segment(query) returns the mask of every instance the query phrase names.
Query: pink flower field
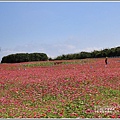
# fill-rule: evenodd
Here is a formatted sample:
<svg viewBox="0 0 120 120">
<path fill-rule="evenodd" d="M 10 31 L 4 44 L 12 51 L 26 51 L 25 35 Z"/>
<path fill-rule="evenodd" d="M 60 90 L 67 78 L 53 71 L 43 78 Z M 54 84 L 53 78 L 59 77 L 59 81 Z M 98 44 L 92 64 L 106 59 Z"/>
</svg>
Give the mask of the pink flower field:
<svg viewBox="0 0 120 120">
<path fill-rule="evenodd" d="M 20 63 L 12 64 L 0 64 L 0 118 L 120 118 L 120 58 L 108 58 L 108 65 L 105 65 L 104 58 L 94 59 L 72 60 L 61 61 L 60 60 L 61 64 L 54 64 L 55 61 L 33 62 Z"/>
</svg>

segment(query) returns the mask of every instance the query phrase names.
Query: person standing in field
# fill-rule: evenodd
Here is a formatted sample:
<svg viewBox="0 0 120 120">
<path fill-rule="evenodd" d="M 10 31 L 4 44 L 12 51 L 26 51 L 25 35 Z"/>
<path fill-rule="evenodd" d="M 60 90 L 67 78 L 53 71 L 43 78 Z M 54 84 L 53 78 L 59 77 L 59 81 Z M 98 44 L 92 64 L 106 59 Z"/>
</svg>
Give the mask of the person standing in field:
<svg viewBox="0 0 120 120">
<path fill-rule="evenodd" d="M 108 62 L 108 57 L 106 57 L 105 59 L 105 63 L 107 66 Z"/>
</svg>

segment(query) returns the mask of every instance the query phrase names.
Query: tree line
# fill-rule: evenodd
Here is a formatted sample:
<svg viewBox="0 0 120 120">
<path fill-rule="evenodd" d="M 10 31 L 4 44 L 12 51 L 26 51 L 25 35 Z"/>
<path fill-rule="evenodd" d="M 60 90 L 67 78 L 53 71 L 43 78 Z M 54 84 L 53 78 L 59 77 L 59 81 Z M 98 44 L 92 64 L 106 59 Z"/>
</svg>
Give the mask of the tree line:
<svg viewBox="0 0 120 120">
<path fill-rule="evenodd" d="M 44 53 L 16 53 L 18 54 L 13 54 L 6 56 L 3 57 L 1 63 L 16 63 L 25 62 L 38 61 L 43 61 L 48 60 L 48 56 Z"/>
<path fill-rule="evenodd" d="M 64 55 L 64 54 L 53 59 L 52 58 L 48 58 L 48 56 L 44 53 L 21 53 L 13 54 L 6 56 L 3 57 L 1 63 L 17 63 L 24 62 L 39 61 L 54 60 L 67 60 L 78 59 L 91 58 L 95 58 L 110 57 L 117 57 L 119 56 L 120 58 L 120 47 L 114 47 L 116 48 L 105 49 L 97 51 L 99 50 L 95 50 L 91 52 L 87 52 L 83 51 L 79 53 L 69 54 Z"/>
<path fill-rule="evenodd" d="M 110 57 L 116 57 L 120 56 L 120 47 L 114 47 L 116 48 L 105 49 L 97 51 L 99 50 L 95 50 L 91 52 L 85 52 L 83 51 L 79 53 L 72 54 L 68 54 L 64 55 L 64 54 L 55 58 L 55 60 L 65 60 L 78 59 L 91 58 L 95 58 Z"/>
</svg>

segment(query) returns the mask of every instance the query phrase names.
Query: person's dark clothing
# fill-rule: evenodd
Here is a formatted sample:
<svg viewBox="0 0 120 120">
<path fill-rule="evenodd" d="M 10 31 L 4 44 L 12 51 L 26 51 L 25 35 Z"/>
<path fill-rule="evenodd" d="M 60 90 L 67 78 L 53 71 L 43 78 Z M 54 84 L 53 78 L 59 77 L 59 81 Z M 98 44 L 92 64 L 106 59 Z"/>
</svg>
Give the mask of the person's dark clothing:
<svg viewBox="0 0 120 120">
<path fill-rule="evenodd" d="M 107 65 L 107 57 L 105 60 L 105 64 Z"/>
</svg>

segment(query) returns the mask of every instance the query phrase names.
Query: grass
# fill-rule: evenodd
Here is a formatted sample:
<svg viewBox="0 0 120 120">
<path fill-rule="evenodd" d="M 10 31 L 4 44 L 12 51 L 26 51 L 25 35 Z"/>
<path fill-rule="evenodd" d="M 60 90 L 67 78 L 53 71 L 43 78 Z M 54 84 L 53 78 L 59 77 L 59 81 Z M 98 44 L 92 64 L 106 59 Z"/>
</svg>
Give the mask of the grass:
<svg viewBox="0 0 120 120">
<path fill-rule="evenodd" d="M 38 62 L 26 63 L 21 66 L 26 67 L 43 67 L 47 66 L 45 67 L 50 66 L 54 66 L 55 64 L 54 63 L 58 61 L 46 61 L 48 62 L 45 61 L 43 62 Z M 57 62 L 62 61 L 61 65 L 74 64 L 82 64 L 94 62 L 91 58 L 91 60 L 87 59 L 82 59 L 84 60 L 57 60 L 59 61 Z"/>
<path fill-rule="evenodd" d="M 28 85 L 21 91 L 18 92 L 20 93 L 11 92 L 11 99 L 18 99 L 18 101 L 21 101 L 20 106 L 17 106 L 14 104 L 1 106 L 1 109 L 5 108 L 6 110 L 5 114 L 4 112 L 0 113 L 0 116 L 4 117 L 2 118 L 6 118 L 23 117 L 33 117 L 52 118 L 62 118 L 60 117 L 67 118 L 77 118 L 75 117 L 91 118 L 98 114 L 94 112 L 95 108 L 94 106 L 101 106 L 101 108 L 106 106 L 112 106 L 111 102 L 112 103 L 116 103 L 119 104 L 120 98 L 120 91 L 118 90 L 109 89 L 104 87 L 97 87 L 98 95 L 96 94 L 91 94 L 87 93 L 83 96 L 78 97 L 73 100 L 71 100 L 66 97 L 62 95 L 53 95 L 49 94 L 42 96 L 42 98 L 37 99 L 35 98 L 32 100 L 27 97 L 27 94 L 22 94 L 27 90 L 27 86 L 31 87 Z M 99 115 L 102 117 L 105 117 L 105 114 L 103 113 Z M 7 85 L 10 87 L 15 87 L 12 85 Z M 96 101 L 101 101 L 97 104 L 94 104 L 98 102 Z M 119 111 L 115 114 L 119 115 Z M 8 90 L 8 87 L 5 87 L 6 90 Z M 20 113 L 26 113 L 21 115 Z M 16 107 L 17 107 L 17 111 L 16 112 Z M 41 97 L 41 96 L 42 95 L 38 96 Z M 34 95 L 33 97 L 35 97 Z M 86 104 L 87 103 L 89 104 Z"/>
<path fill-rule="evenodd" d="M 27 67 L 28 71 L 23 69 L 19 71 L 15 69 L 20 66 L 18 65 L 13 69 L 5 69 L 5 71 L 0 71 L 4 73 L 4 74 L 0 76 L 0 80 L 1 84 L 0 88 L 0 118 L 119 118 L 120 108 L 120 91 L 119 87 L 114 87 L 118 83 L 119 79 L 118 73 L 116 72 L 111 76 L 106 72 L 103 72 L 108 70 L 111 74 L 112 68 L 118 70 L 114 64 L 106 68 L 100 64 L 94 64 L 95 61 L 89 60 L 77 61 L 63 61 L 62 65 L 60 64 L 55 70 L 54 67 L 53 62 L 29 63 L 21 64 L 26 67 Z M 40 66 L 46 66 L 46 69 L 39 69 Z M 96 76 L 101 72 L 102 73 L 101 77 Z M 90 68 L 91 64 L 92 63 L 93 68 Z M 4 77 L 5 74 L 8 77 Z M 41 81 L 37 81 L 41 78 Z M 33 81 L 29 81 L 32 79 Z M 37 68 L 32 67 L 38 67 Z M 16 78 L 17 75 L 17 79 Z"/>
</svg>

